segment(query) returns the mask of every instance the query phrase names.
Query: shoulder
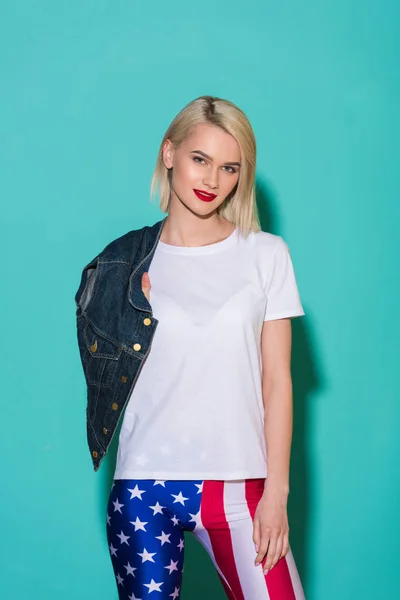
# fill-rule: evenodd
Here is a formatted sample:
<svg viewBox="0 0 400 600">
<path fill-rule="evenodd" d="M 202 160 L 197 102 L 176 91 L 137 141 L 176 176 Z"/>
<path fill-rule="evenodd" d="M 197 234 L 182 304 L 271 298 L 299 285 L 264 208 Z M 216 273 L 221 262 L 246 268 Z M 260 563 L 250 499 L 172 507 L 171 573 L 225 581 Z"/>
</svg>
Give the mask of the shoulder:
<svg viewBox="0 0 400 600">
<path fill-rule="evenodd" d="M 258 272 L 258 276 L 264 289 L 268 286 L 271 279 L 277 272 L 282 270 L 285 266 L 289 252 L 286 242 L 281 236 L 267 232 L 261 231 L 256 232 L 251 231 L 246 239 L 247 246 L 250 250 L 250 254 Z"/>
<path fill-rule="evenodd" d="M 253 231 L 248 234 L 247 243 L 255 249 L 257 256 L 261 257 L 264 261 L 267 257 L 272 258 L 277 251 L 281 251 L 285 249 L 286 244 L 284 240 L 281 236 L 263 231 L 255 232 Z"/>
<path fill-rule="evenodd" d="M 131 263 L 139 248 L 145 243 L 147 246 L 152 244 L 152 242 L 156 240 L 157 235 L 163 221 L 159 221 L 152 225 L 148 225 L 135 229 L 131 230 L 109 242 L 98 255 L 99 259 L 104 262 L 111 261 L 127 262 Z"/>
</svg>

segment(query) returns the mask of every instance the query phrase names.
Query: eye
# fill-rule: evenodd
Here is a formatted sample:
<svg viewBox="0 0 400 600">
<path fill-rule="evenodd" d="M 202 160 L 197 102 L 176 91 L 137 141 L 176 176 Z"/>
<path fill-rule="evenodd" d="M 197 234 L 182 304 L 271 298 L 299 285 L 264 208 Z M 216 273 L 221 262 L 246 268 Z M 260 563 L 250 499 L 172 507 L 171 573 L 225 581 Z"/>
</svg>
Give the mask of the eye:
<svg viewBox="0 0 400 600">
<path fill-rule="evenodd" d="M 194 162 L 202 162 L 204 163 L 205 161 L 202 157 L 198 156 L 194 156 L 193 158 Z"/>
<path fill-rule="evenodd" d="M 226 166 L 223 168 L 228 169 L 228 172 L 233 174 L 237 172 L 235 168 L 230 166 Z"/>
</svg>

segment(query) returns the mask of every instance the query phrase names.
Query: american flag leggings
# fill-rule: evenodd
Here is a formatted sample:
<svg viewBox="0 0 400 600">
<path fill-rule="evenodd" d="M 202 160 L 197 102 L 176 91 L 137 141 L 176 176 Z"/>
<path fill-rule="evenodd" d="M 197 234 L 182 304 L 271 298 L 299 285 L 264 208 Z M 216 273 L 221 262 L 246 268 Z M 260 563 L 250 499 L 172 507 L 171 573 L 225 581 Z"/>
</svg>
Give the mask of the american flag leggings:
<svg viewBox="0 0 400 600">
<path fill-rule="evenodd" d="M 254 563 L 256 553 L 252 537 L 254 513 L 264 490 L 264 479 L 220 480 L 183 480 L 126 479 L 114 481 L 110 494 L 107 510 L 107 534 L 110 553 L 120 600 L 176 600 L 180 598 L 184 558 L 184 531 L 192 532 L 208 553 L 216 569 L 228 600 L 304 600 L 305 596 L 291 550 L 265 576 L 263 572 L 264 561 L 256 567 Z"/>
</svg>

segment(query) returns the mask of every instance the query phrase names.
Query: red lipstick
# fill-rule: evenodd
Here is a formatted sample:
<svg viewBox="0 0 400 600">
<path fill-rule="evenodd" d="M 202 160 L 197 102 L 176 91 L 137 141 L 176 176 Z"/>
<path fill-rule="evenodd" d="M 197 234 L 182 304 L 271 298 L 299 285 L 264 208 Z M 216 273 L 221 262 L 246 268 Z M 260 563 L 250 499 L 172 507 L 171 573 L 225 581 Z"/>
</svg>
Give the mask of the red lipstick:
<svg viewBox="0 0 400 600">
<path fill-rule="evenodd" d="M 209 193 L 202 190 L 193 189 L 194 192 L 199 199 L 203 201 L 209 202 L 216 198 L 216 194 Z"/>
</svg>

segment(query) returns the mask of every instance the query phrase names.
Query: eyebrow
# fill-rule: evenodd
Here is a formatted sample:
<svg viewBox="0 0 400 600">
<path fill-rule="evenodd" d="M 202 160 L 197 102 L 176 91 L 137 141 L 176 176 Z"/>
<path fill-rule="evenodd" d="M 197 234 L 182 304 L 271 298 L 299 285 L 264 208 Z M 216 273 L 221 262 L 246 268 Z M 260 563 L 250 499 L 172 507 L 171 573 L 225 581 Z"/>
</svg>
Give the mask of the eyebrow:
<svg viewBox="0 0 400 600">
<path fill-rule="evenodd" d="M 194 150 L 190 152 L 193 153 L 197 153 L 208 159 L 212 161 L 213 160 L 212 157 L 211 157 L 205 153 L 199 150 Z M 240 167 L 242 165 L 238 162 L 225 162 L 224 165 L 231 166 L 236 166 Z"/>
</svg>

